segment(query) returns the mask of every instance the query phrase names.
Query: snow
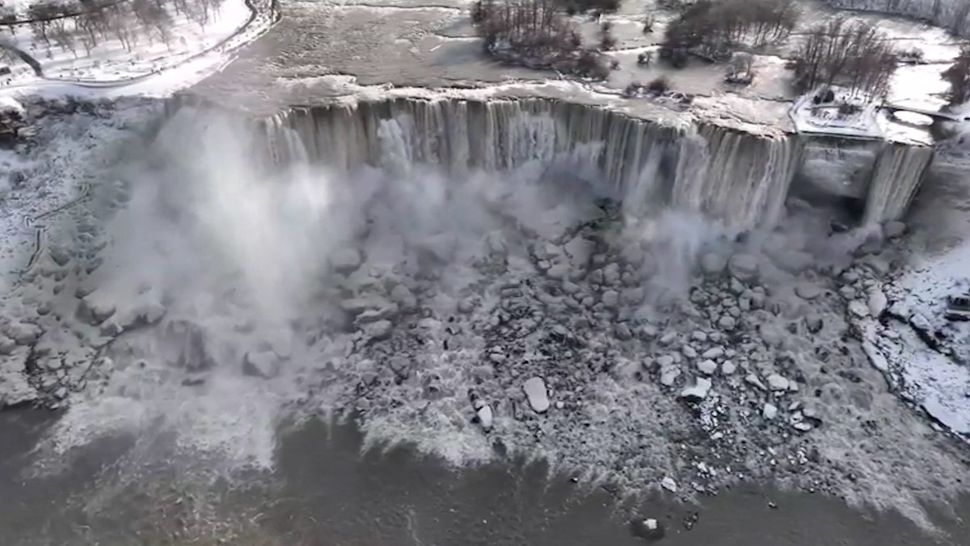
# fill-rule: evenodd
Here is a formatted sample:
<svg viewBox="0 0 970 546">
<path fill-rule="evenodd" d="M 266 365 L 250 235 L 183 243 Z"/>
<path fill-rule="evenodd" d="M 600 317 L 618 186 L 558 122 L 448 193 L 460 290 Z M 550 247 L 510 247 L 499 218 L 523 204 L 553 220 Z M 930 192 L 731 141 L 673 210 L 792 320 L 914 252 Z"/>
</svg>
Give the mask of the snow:
<svg viewBox="0 0 970 546">
<path fill-rule="evenodd" d="M 271 27 L 275 17 L 270 1 L 260 0 L 253 3 L 256 13 L 252 12 L 245 0 L 226 0 L 203 28 L 183 15 L 173 13 L 172 39 L 168 45 L 157 39 L 142 34 L 131 51 L 127 51 L 118 40 L 104 40 L 87 55 L 79 45 L 78 56 L 56 45 L 49 48 L 34 36 L 27 26 L 17 31 L 13 44 L 35 57 L 42 65 L 44 76 L 39 78 L 25 63 L 19 61 L 11 66 L 12 75 L 0 84 L 0 96 L 38 95 L 52 97 L 69 95 L 107 98 L 132 95 L 164 96 L 192 85 L 225 67 L 239 48 L 251 42 Z"/>
<path fill-rule="evenodd" d="M 819 91 L 814 91 L 798 98 L 790 110 L 790 116 L 798 132 L 813 134 L 839 136 L 850 138 L 873 140 L 883 138 L 883 133 L 877 122 L 879 116 L 877 103 L 871 102 L 865 103 L 845 96 L 841 90 L 834 88 L 836 95 L 836 101 L 830 104 L 818 105 L 813 104 L 813 98 Z M 838 115 L 838 103 L 843 100 L 859 105 L 861 110 L 858 114 L 844 117 Z"/>
</svg>

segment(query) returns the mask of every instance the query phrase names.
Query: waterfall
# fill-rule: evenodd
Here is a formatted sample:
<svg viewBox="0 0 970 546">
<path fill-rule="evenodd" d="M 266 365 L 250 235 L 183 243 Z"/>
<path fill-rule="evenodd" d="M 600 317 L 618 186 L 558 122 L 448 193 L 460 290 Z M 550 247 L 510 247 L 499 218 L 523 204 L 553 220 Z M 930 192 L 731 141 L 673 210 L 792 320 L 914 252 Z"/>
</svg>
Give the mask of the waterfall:
<svg viewBox="0 0 970 546">
<path fill-rule="evenodd" d="M 805 144 L 802 138 L 781 133 L 757 134 L 705 122 L 675 125 L 633 117 L 610 109 L 550 99 L 529 98 L 476 100 L 452 98 L 397 98 L 292 108 L 264 121 L 268 160 L 280 164 L 300 159 L 325 164 L 331 168 L 350 169 L 366 164 L 400 171 L 415 163 L 430 163 L 444 168 L 452 177 L 460 178 L 473 169 L 496 171 L 516 169 L 531 164 L 589 182 L 595 191 L 622 202 L 626 217 L 637 218 L 667 206 L 706 214 L 734 230 L 772 227 L 779 219 L 794 176 L 802 167 Z M 933 154 L 929 149 L 892 144 L 879 153 L 871 179 L 865 220 L 881 221 L 903 215 Z"/>
<path fill-rule="evenodd" d="M 887 143 L 877 156 L 870 180 L 865 210 L 863 219 L 864 223 L 883 222 L 901 218 L 906 211 L 934 157 L 934 151 L 931 147 L 909 145 L 898 143 Z"/>
<path fill-rule="evenodd" d="M 735 228 L 746 229 L 758 226 L 770 226 L 777 222 L 792 179 L 800 163 L 802 145 L 798 138 L 787 136 L 761 136 L 704 124 L 696 134 L 683 139 L 671 201 L 674 206 L 690 210 L 704 212 Z"/>
</svg>

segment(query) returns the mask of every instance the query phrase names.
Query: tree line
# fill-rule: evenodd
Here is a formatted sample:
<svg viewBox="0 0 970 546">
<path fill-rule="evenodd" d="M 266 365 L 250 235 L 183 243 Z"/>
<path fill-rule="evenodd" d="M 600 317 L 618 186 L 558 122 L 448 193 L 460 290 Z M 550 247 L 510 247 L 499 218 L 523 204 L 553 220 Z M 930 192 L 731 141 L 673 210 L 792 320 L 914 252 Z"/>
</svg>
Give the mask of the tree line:
<svg viewBox="0 0 970 546">
<path fill-rule="evenodd" d="M 680 7 L 680 14 L 668 25 L 663 45 L 666 57 L 676 50 L 689 50 L 715 60 L 725 60 L 737 47 L 760 47 L 786 39 L 797 23 L 800 12 L 794 0 L 698 0 Z"/>
<path fill-rule="evenodd" d="M 185 17 L 203 29 L 210 23 L 223 4 L 224 0 L 124 0 L 116 2 L 100 2 L 96 0 L 45 1 L 41 0 L 28 6 L 25 14 L 19 14 L 12 8 L 5 6 L 0 7 L 0 25 L 13 35 L 26 24 L 36 38 L 42 42 L 49 52 L 55 46 L 78 56 L 80 48 L 88 54 L 101 43 L 111 40 L 118 40 L 129 53 L 144 39 L 151 43 L 157 40 L 169 47 L 175 37 L 173 33 L 175 22 L 173 14 Z"/>
<path fill-rule="evenodd" d="M 566 16 L 559 0 L 479 0 L 472 6 L 472 20 L 478 34 L 483 40 L 483 46 L 487 54 L 500 60 L 533 68 L 549 69 L 603 80 L 608 75 L 610 67 L 606 59 L 597 49 L 584 47 L 581 37 L 576 27 Z"/>
</svg>

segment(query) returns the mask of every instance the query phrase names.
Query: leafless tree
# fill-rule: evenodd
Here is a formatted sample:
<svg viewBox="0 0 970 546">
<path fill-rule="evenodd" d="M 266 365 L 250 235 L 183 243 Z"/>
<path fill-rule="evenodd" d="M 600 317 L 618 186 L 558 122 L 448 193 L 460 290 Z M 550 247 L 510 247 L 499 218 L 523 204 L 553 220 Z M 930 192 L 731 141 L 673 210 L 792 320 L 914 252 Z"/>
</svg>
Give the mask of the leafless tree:
<svg viewBox="0 0 970 546">
<path fill-rule="evenodd" d="M 958 105 L 970 101 L 970 46 L 964 46 L 961 50 L 960 54 L 954 62 L 942 75 L 949 84 L 948 98 L 951 105 Z"/>
<path fill-rule="evenodd" d="M 957 6 L 949 29 L 955 34 L 959 36 L 965 36 L 968 29 L 966 27 L 970 13 L 970 0 L 960 0 Z"/>
<path fill-rule="evenodd" d="M 800 14 L 794 0 L 699 0 L 682 8 L 679 16 L 667 28 L 664 47 L 668 49 L 686 48 L 715 59 L 726 59 L 736 46 L 761 47 L 787 38 L 797 22 Z"/>
<path fill-rule="evenodd" d="M 0 25 L 5 25 L 12 36 L 16 35 L 16 24 L 18 17 L 15 9 L 7 6 L 2 6 L 0 9 Z"/>
<path fill-rule="evenodd" d="M 796 89 L 807 91 L 821 85 L 841 84 L 854 92 L 861 92 L 870 97 L 884 97 L 897 64 L 897 58 L 890 40 L 874 26 L 861 21 L 850 22 L 840 17 L 819 25 L 810 30 L 806 38 L 796 53 L 794 64 Z"/>
<path fill-rule="evenodd" d="M 31 20 L 30 26 L 34 33 L 40 37 L 48 48 L 50 47 L 50 36 L 51 20 L 59 15 L 60 9 L 55 3 L 41 2 L 29 5 L 28 12 L 28 16 Z"/>
</svg>

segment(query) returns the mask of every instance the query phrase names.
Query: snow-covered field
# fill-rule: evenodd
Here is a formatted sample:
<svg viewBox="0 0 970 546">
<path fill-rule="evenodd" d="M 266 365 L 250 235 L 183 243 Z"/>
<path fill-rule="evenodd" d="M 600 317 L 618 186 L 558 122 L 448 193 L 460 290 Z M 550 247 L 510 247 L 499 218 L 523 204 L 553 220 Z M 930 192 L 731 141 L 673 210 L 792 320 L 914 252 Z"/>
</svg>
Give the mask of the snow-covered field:
<svg viewBox="0 0 970 546">
<path fill-rule="evenodd" d="M 49 45 L 28 25 L 20 25 L 16 33 L 5 40 L 9 45 L 30 55 L 41 65 L 44 77 L 39 77 L 29 65 L 9 51 L 7 57 L 13 73 L 0 81 L 0 92 L 28 93 L 41 87 L 49 88 L 48 93 L 56 94 L 65 89 L 78 89 L 71 86 L 57 88 L 58 84 L 73 84 L 90 88 L 122 86 L 152 82 L 156 85 L 141 85 L 128 93 L 136 94 L 147 88 L 159 86 L 170 90 L 174 82 L 183 81 L 176 86 L 184 87 L 213 72 L 226 63 L 233 52 L 267 30 L 275 19 L 270 2 L 259 0 L 250 4 L 243 0 L 226 0 L 210 14 L 208 22 L 204 24 L 167 4 L 171 22 L 167 29 L 168 39 L 162 40 L 157 29 L 144 27 L 136 20 L 132 20 L 127 39 L 130 43 L 128 48 L 115 36 L 100 38 L 95 46 L 88 50 L 78 42 L 73 51 L 52 39 Z M 77 29 L 73 17 L 66 20 L 66 31 L 77 36 L 84 31 Z"/>
</svg>

